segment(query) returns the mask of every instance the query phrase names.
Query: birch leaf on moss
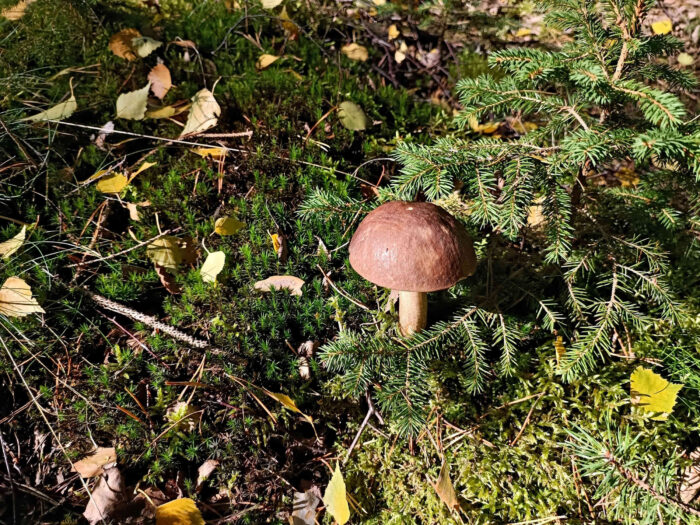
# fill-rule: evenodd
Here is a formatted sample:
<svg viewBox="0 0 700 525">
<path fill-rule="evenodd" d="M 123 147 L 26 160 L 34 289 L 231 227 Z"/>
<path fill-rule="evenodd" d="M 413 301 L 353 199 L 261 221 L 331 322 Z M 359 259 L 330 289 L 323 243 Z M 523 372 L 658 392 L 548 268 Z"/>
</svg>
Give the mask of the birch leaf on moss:
<svg viewBox="0 0 700 525">
<path fill-rule="evenodd" d="M 212 92 L 205 88 L 196 93 L 192 99 L 192 103 L 185 126 L 180 135 L 181 137 L 195 133 L 201 132 L 216 126 L 221 109 Z"/>
<path fill-rule="evenodd" d="M 162 100 L 172 86 L 171 74 L 168 68 L 163 64 L 158 64 L 149 71 L 148 79 L 151 83 L 151 90 L 156 97 Z"/>
<path fill-rule="evenodd" d="M 4 242 L 0 243 L 0 255 L 3 259 L 7 259 L 19 250 L 26 238 L 26 226 L 23 226 L 19 233 Z"/>
<path fill-rule="evenodd" d="M 150 243 L 147 248 L 147 255 L 154 263 L 166 268 L 174 269 L 182 262 L 183 254 L 177 238 L 172 236 L 164 236 Z"/>
<path fill-rule="evenodd" d="M 364 112 L 360 106 L 353 102 L 349 101 L 343 101 L 338 107 L 338 116 L 343 126 L 348 129 L 358 131 L 365 130 L 368 124 L 368 120 Z"/>
<path fill-rule="evenodd" d="M 76 110 L 78 106 L 74 95 L 71 92 L 71 97 L 67 100 L 39 113 L 19 120 L 20 121 L 27 121 L 36 122 L 50 120 L 62 120 L 71 116 Z"/>
<path fill-rule="evenodd" d="M 634 371 L 631 376 L 630 387 L 630 393 L 632 402 L 638 405 L 644 410 L 650 412 L 659 414 L 652 419 L 656 420 L 665 420 L 672 411 L 677 399 L 677 395 L 683 385 L 671 383 L 658 374 L 649 369 L 639 366 Z"/>
<path fill-rule="evenodd" d="M 443 501 L 451 511 L 459 509 L 459 502 L 449 475 L 449 466 L 444 462 L 441 467 L 438 478 L 434 485 L 434 489 L 442 501 Z"/>
<path fill-rule="evenodd" d="M 334 518 L 339 525 L 343 525 L 348 522 L 350 515 L 350 509 L 347 501 L 346 488 L 344 480 L 338 464 L 336 464 L 336 467 L 329 483 L 324 493 L 323 501 L 329 514 Z"/>
<path fill-rule="evenodd" d="M 33 296 L 30 286 L 21 278 L 14 276 L 6 280 L 0 289 L 0 314 L 10 317 L 24 317 L 33 313 L 44 313 L 44 311 Z"/>
<path fill-rule="evenodd" d="M 225 253 L 222 251 L 210 252 L 205 261 L 200 269 L 200 274 L 204 282 L 216 282 L 216 278 L 223 269 L 225 264 Z"/>
<path fill-rule="evenodd" d="M 140 37 L 133 38 L 131 42 L 132 47 L 136 52 L 139 57 L 144 58 L 150 54 L 156 49 L 162 45 L 162 42 L 156 40 L 152 38 L 144 36 L 138 36 Z"/>
<path fill-rule="evenodd" d="M 232 235 L 236 233 L 246 226 L 245 223 L 240 221 L 234 217 L 227 216 L 216 219 L 214 232 L 222 236 L 227 236 Z"/>
<path fill-rule="evenodd" d="M 121 94 L 118 98 L 116 104 L 117 118 L 122 118 L 130 120 L 139 120 L 143 119 L 146 113 L 147 103 L 151 82 L 149 81 L 147 85 L 140 89 L 130 92 Z"/>
<path fill-rule="evenodd" d="M 303 293 L 301 288 L 306 282 L 297 277 L 288 275 L 283 275 L 281 276 L 273 276 L 261 281 L 259 281 L 254 284 L 254 288 L 259 291 L 268 292 L 274 289 L 276 290 L 285 289 L 289 291 L 291 295 L 298 296 L 302 296 Z"/>
</svg>

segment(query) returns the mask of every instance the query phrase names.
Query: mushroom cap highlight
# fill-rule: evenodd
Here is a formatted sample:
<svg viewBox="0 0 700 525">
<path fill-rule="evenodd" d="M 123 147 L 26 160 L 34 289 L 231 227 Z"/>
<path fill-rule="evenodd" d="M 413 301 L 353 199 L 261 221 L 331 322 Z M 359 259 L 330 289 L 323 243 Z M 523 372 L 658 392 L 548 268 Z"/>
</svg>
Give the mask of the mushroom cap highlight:
<svg viewBox="0 0 700 525">
<path fill-rule="evenodd" d="M 350 243 L 350 264 L 362 277 L 379 286 L 399 291 L 428 292 L 449 288 L 462 279 L 474 273 L 476 266 L 476 258 L 472 241 L 461 223 L 439 206 L 425 202 L 392 201 L 381 205 L 368 214 L 358 227 Z"/>
</svg>

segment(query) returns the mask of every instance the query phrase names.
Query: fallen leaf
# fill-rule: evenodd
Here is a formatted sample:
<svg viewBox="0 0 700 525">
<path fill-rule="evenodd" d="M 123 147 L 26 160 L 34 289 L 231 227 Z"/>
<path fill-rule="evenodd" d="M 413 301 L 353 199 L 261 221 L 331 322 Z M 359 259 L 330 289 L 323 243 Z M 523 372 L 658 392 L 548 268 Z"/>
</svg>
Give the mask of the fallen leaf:
<svg viewBox="0 0 700 525">
<path fill-rule="evenodd" d="M 98 149 L 105 150 L 104 146 L 105 142 L 107 136 L 113 132 L 115 128 L 113 121 L 109 121 L 104 125 L 102 126 L 95 141 L 95 144 Z"/>
<path fill-rule="evenodd" d="M 262 54 L 258 59 L 256 63 L 256 67 L 259 71 L 265 69 L 282 57 L 269 54 Z"/>
<path fill-rule="evenodd" d="M 151 90 L 156 97 L 162 100 L 172 86 L 171 74 L 168 68 L 163 64 L 158 64 L 152 68 L 149 73 L 148 78 L 151 84 Z"/>
<path fill-rule="evenodd" d="M 360 106 L 350 101 L 343 101 L 338 107 L 338 116 L 343 126 L 348 129 L 360 131 L 366 129 L 368 122 L 368 120 L 364 112 Z"/>
<path fill-rule="evenodd" d="M 121 118 L 133 120 L 139 120 L 143 119 L 146 113 L 148 95 L 151 85 L 150 81 L 141 89 L 121 94 L 118 98 L 116 104 L 116 114 L 117 118 Z"/>
<path fill-rule="evenodd" d="M 97 182 L 96 187 L 98 191 L 108 194 L 115 193 L 119 193 L 129 184 L 129 179 L 121 173 L 113 172 L 103 177 Z"/>
<path fill-rule="evenodd" d="M 668 18 L 663 18 L 651 24 L 651 27 L 654 34 L 659 35 L 667 34 L 671 32 L 673 28 L 672 21 Z"/>
<path fill-rule="evenodd" d="M 441 56 L 439 49 L 435 48 L 426 53 L 424 52 L 417 55 L 419 62 L 425 67 L 429 69 L 433 68 L 439 65 Z"/>
<path fill-rule="evenodd" d="M 151 54 L 153 51 L 162 45 L 162 42 L 156 40 L 149 37 L 143 36 L 139 36 L 132 39 L 131 44 L 132 48 L 136 53 L 139 57 L 144 58 Z"/>
<path fill-rule="evenodd" d="M 351 43 L 346 45 L 341 48 L 341 52 L 345 55 L 352 60 L 357 61 L 366 61 L 368 58 L 368 53 L 367 48 L 361 45 L 355 43 Z"/>
<path fill-rule="evenodd" d="M 202 485 L 210 476 L 219 465 L 219 461 L 211 459 L 204 462 L 198 469 L 198 475 L 196 483 L 196 488 L 199 489 Z"/>
<path fill-rule="evenodd" d="M 131 174 L 130 179 L 131 180 L 139 174 L 146 170 L 147 169 L 156 165 L 157 165 L 157 162 L 147 162 L 147 161 L 142 163 L 140 167 L 134 172 Z"/>
<path fill-rule="evenodd" d="M 136 38 L 142 37 L 141 36 L 140 32 L 135 29 L 129 28 L 117 32 L 110 38 L 109 45 L 109 49 L 117 56 L 125 59 L 129 61 L 136 59 L 136 53 L 132 46 L 132 41 Z"/>
<path fill-rule="evenodd" d="M 169 43 L 171 43 L 180 47 L 192 49 L 196 51 L 197 50 L 196 45 L 193 41 L 189 40 L 186 40 L 178 39 L 176 40 Z"/>
<path fill-rule="evenodd" d="M 179 294 L 183 291 L 177 282 L 175 277 L 164 267 L 154 263 L 154 267 L 157 274 L 161 283 L 167 291 L 171 294 Z"/>
<path fill-rule="evenodd" d="M 23 17 L 28 6 L 36 0 L 23 0 L 16 4 L 16 5 L 5 8 L 0 14 L 3 17 L 11 21 L 15 21 Z"/>
<path fill-rule="evenodd" d="M 185 126 L 180 135 L 181 137 L 209 129 L 217 124 L 221 109 L 212 92 L 205 88 L 196 93 L 192 100 L 192 105 Z"/>
<path fill-rule="evenodd" d="M 449 476 L 449 466 L 443 461 L 437 481 L 433 486 L 440 499 L 444 502 L 451 511 L 455 510 L 459 508 L 459 503 L 452 483 Z"/>
<path fill-rule="evenodd" d="M 20 122 L 27 121 L 35 122 L 49 120 L 62 120 L 71 116 L 77 110 L 77 102 L 74 95 L 71 92 L 71 97 L 67 100 L 37 114 L 25 118 L 19 119 Z"/>
<path fill-rule="evenodd" d="M 406 58 L 407 57 L 408 47 L 406 43 L 405 42 L 401 42 L 399 49 L 396 50 L 394 55 L 395 61 L 399 64 L 403 62 Z"/>
<path fill-rule="evenodd" d="M 278 393 L 274 393 L 265 389 L 263 389 L 266 394 L 270 397 L 276 400 L 280 403 L 286 408 L 301 415 L 302 417 L 310 423 L 313 424 L 313 418 L 305 414 L 297 407 L 295 403 L 290 397 L 285 394 Z"/>
<path fill-rule="evenodd" d="M 166 268 L 174 269 L 181 263 L 183 257 L 181 248 L 176 237 L 166 235 L 155 240 L 148 245 L 147 250 L 147 255 L 154 263 Z"/>
<path fill-rule="evenodd" d="M 195 407 L 185 402 L 181 401 L 171 406 L 166 412 L 166 417 L 167 419 L 174 429 L 185 432 L 191 432 L 195 430 L 201 418 L 201 412 Z"/>
<path fill-rule="evenodd" d="M 285 262 L 287 255 L 287 249 L 286 236 L 279 234 L 270 235 L 274 251 L 280 261 Z"/>
<path fill-rule="evenodd" d="M 317 509 L 321 500 L 319 488 L 315 486 L 305 492 L 299 492 L 295 491 L 294 496 L 292 517 L 293 525 L 315 525 L 316 521 Z"/>
<path fill-rule="evenodd" d="M 85 518 L 91 525 L 109 520 L 112 514 L 127 501 L 124 481 L 118 468 L 107 468 L 91 492 L 91 497 L 83 514 Z"/>
<path fill-rule="evenodd" d="M 344 525 L 349 520 L 350 514 L 346 493 L 346 487 L 338 463 L 336 467 L 331 479 L 324 493 L 323 501 L 329 514 L 334 518 L 339 525 Z"/>
<path fill-rule="evenodd" d="M 23 226 L 19 233 L 18 233 L 13 237 L 1 243 L 0 244 L 0 254 L 3 259 L 7 259 L 12 255 L 17 252 L 24 242 L 26 238 L 26 226 Z"/>
<path fill-rule="evenodd" d="M 225 253 L 222 251 L 210 252 L 200 269 L 200 274 L 204 282 L 216 282 L 216 278 L 223 268 L 225 264 Z"/>
<path fill-rule="evenodd" d="M 232 235 L 236 233 L 246 226 L 245 223 L 240 221 L 234 217 L 226 216 L 220 218 L 216 220 L 215 225 L 214 232 L 222 236 Z"/>
<path fill-rule="evenodd" d="M 282 3 L 283 0 L 261 0 L 262 6 L 265 9 L 272 9 L 278 6 Z"/>
<path fill-rule="evenodd" d="M 206 525 L 194 501 L 189 498 L 181 498 L 161 505 L 156 508 L 156 525 Z"/>
<path fill-rule="evenodd" d="M 281 24 L 286 33 L 288 34 L 289 38 L 293 40 L 297 38 L 299 31 L 299 27 L 296 25 L 288 14 L 285 6 L 284 5 L 280 13 L 279 18 L 281 20 Z"/>
<path fill-rule="evenodd" d="M 557 336 L 553 344 L 554 344 L 556 360 L 557 364 L 559 364 L 561 360 L 564 356 L 566 352 L 565 346 L 563 342 L 563 336 Z"/>
<path fill-rule="evenodd" d="M 665 420 L 672 411 L 676 401 L 678 391 L 682 388 L 683 385 L 671 383 L 658 374 L 649 369 L 638 366 L 631 375 L 630 390 L 630 395 L 633 403 L 639 405 L 643 410 L 659 414 L 652 419 L 657 420 Z"/>
<path fill-rule="evenodd" d="M 225 158 L 228 152 L 226 148 L 220 147 L 199 147 L 189 150 L 194 153 L 203 157 L 209 157 L 215 160 L 221 160 Z"/>
<path fill-rule="evenodd" d="M 515 34 L 516 37 L 523 37 L 531 35 L 532 33 L 531 29 L 525 28 L 519 28 Z"/>
<path fill-rule="evenodd" d="M 253 288 L 264 292 L 268 292 L 274 289 L 276 290 L 285 289 L 290 291 L 291 295 L 297 296 L 301 296 L 303 292 L 301 289 L 305 282 L 301 279 L 297 277 L 288 275 L 284 275 L 280 276 L 272 276 L 264 280 L 255 283 Z"/>
<path fill-rule="evenodd" d="M 694 58 L 689 54 L 684 52 L 679 54 L 676 58 L 678 63 L 679 64 L 683 66 L 689 66 L 693 65 L 694 61 Z"/>
<path fill-rule="evenodd" d="M 73 464 L 72 472 L 77 472 L 82 478 L 89 478 L 101 475 L 104 471 L 104 466 L 117 461 L 116 451 L 114 447 L 98 447 L 95 451 L 85 458 Z"/>
<path fill-rule="evenodd" d="M 33 313 L 44 313 L 44 311 L 38 303 L 32 296 L 32 292 L 30 286 L 21 278 L 14 276 L 6 280 L 0 289 L 0 314 L 10 317 L 23 317 Z"/>
<path fill-rule="evenodd" d="M 187 104 L 171 105 L 147 111 L 146 116 L 147 118 L 158 119 L 169 118 L 184 112 L 188 110 L 191 106 L 188 102 Z"/>
<path fill-rule="evenodd" d="M 680 498 L 683 503 L 690 504 L 696 497 L 700 491 L 700 448 L 697 448 L 687 456 L 692 460 L 692 464 L 688 465 L 684 470 L 681 484 L 679 488 L 679 492 Z"/>
</svg>

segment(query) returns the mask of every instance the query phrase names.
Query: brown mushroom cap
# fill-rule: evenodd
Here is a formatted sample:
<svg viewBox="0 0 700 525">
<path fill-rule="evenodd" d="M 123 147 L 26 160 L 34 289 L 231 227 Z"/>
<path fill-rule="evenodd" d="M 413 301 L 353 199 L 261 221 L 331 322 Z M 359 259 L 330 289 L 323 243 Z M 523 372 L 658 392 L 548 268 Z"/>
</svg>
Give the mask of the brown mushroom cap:
<svg viewBox="0 0 700 525">
<path fill-rule="evenodd" d="M 414 202 L 394 201 L 383 204 L 368 214 L 359 226 L 350 243 L 350 265 L 365 279 L 382 287 L 401 291 L 428 292 L 449 288 L 462 279 L 474 273 L 476 262 L 472 241 L 461 223 L 440 207 L 426 202 Z"/>
</svg>

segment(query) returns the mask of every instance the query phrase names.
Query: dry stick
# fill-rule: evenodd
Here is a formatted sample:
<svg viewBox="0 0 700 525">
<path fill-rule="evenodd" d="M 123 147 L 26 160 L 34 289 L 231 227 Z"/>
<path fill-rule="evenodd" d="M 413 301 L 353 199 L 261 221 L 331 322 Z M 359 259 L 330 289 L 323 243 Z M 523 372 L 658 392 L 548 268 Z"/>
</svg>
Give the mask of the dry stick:
<svg viewBox="0 0 700 525">
<path fill-rule="evenodd" d="M 163 232 L 149 239 L 129 248 L 105 257 L 102 257 L 88 261 L 73 264 L 66 266 L 69 268 L 75 267 L 79 267 L 104 261 L 112 259 L 130 252 L 137 249 L 141 247 L 149 244 L 158 239 L 167 235 L 178 231 L 183 228 L 179 227 L 174 229 Z"/>
<path fill-rule="evenodd" d="M 521 436 L 529 422 L 533 412 L 540 398 L 544 393 L 540 393 L 536 398 L 531 407 L 521 428 L 515 438 L 511 441 L 510 445 L 511 447 L 515 445 Z"/>
<path fill-rule="evenodd" d="M 370 308 L 354 299 L 335 285 L 328 275 L 324 271 L 320 265 L 317 265 L 317 267 L 324 277 L 324 278 L 331 286 L 335 291 L 348 300 L 354 304 L 368 311 L 372 311 Z"/>
</svg>

